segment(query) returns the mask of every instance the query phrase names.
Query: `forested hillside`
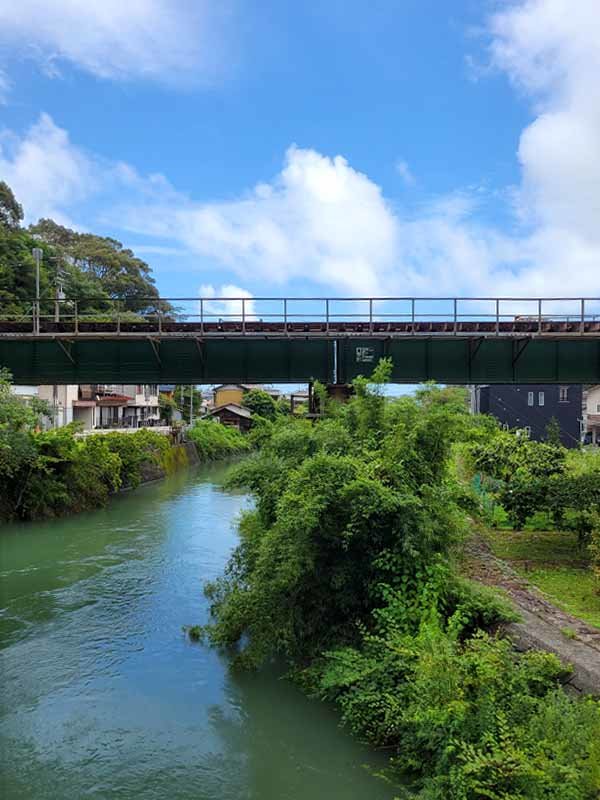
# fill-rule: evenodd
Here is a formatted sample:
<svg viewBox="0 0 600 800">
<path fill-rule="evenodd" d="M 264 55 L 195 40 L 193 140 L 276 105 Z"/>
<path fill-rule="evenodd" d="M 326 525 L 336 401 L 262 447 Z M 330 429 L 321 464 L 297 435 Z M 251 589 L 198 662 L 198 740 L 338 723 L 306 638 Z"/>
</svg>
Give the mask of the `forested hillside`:
<svg viewBox="0 0 600 800">
<path fill-rule="evenodd" d="M 116 297 L 121 301 L 121 310 L 140 312 L 153 309 L 158 294 L 150 266 L 115 239 L 71 230 L 49 219 L 41 219 L 35 224 L 23 228 L 23 209 L 7 184 L 0 181 L 0 316 L 25 314 L 35 295 L 35 263 L 32 253 L 33 248 L 38 247 L 43 251 L 40 274 L 40 292 L 42 299 L 42 313 L 50 313 L 57 289 L 61 288 L 68 300 L 77 300 L 80 312 L 101 313 L 108 311 Z"/>
</svg>

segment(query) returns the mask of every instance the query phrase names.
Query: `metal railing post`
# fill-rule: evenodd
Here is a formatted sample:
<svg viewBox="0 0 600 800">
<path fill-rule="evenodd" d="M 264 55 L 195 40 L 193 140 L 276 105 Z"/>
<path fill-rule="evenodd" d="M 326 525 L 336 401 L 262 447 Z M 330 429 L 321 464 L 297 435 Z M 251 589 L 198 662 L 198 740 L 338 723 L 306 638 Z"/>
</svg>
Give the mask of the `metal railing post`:
<svg viewBox="0 0 600 800">
<path fill-rule="evenodd" d="M 496 298 L 496 335 L 499 335 L 499 330 L 500 330 L 499 326 L 500 324 L 500 300 Z"/>
<path fill-rule="evenodd" d="M 457 322 L 458 324 L 457 316 L 457 312 L 458 302 L 456 298 L 453 299 L 454 322 L 453 329 L 454 335 L 458 334 L 457 333 Z"/>
<path fill-rule="evenodd" d="M 245 325 L 245 300 L 246 299 L 242 298 L 242 332 L 245 333 L 246 326 Z"/>
<path fill-rule="evenodd" d="M 411 332 L 413 335 L 415 332 L 415 298 L 411 298 L 411 323 L 412 327 Z"/>
<path fill-rule="evenodd" d="M 326 309 L 326 332 L 329 333 L 329 299 L 325 299 Z"/>
<path fill-rule="evenodd" d="M 121 330 L 121 318 L 120 307 L 117 303 L 117 333 L 120 334 Z"/>
<path fill-rule="evenodd" d="M 542 298 L 538 299 L 538 333 L 541 334 L 542 330 Z"/>
<path fill-rule="evenodd" d="M 74 300 L 74 328 L 76 335 L 79 331 L 78 308 L 78 302 Z"/>
<path fill-rule="evenodd" d="M 160 301 L 159 301 L 157 309 L 158 317 L 158 335 L 162 334 L 162 317 L 161 312 Z"/>
<path fill-rule="evenodd" d="M 283 313 L 284 331 L 287 335 L 287 298 L 283 298 Z"/>
<path fill-rule="evenodd" d="M 371 297 L 369 300 L 369 332 L 372 333 L 373 331 L 373 300 Z"/>
<path fill-rule="evenodd" d="M 585 332 L 585 300 L 583 297 L 581 300 L 581 314 L 580 333 L 583 335 Z"/>
<path fill-rule="evenodd" d="M 201 297 L 200 302 L 200 326 L 201 334 L 205 333 L 204 332 L 204 313 L 203 304 L 203 300 Z"/>
</svg>

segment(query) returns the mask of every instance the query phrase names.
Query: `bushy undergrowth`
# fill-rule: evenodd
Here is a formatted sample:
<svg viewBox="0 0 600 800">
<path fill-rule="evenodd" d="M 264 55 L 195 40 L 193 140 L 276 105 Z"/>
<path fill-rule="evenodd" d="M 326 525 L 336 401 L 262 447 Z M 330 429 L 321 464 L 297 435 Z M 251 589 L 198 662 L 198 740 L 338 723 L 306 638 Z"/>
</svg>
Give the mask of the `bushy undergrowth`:
<svg viewBox="0 0 600 800">
<path fill-rule="evenodd" d="M 559 687 L 564 670 L 554 656 L 538 653 L 519 655 L 493 632 L 498 622 L 511 618 L 511 611 L 492 594 L 456 577 L 450 552 L 467 528 L 465 508 L 471 502 L 449 465 L 455 441 L 482 445 L 496 430 L 488 420 L 470 417 L 461 391 L 426 386 L 416 397 L 390 402 L 363 379 L 356 382 L 354 398 L 345 406 L 327 405 L 327 418 L 314 424 L 303 420 L 276 420 L 260 428 L 260 451 L 235 468 L 230 483 L 248 488 L 256 498 L 255 509 L 245 514 L 240 523 L 240 543 L 221 578 L 206 587 L 212 602 L 213 621 L 203 632 L 213 644 L 227 649 L 237 665 L 256 667 L 278 655 L 288 661 L 292 674 L 307 690 L 339 704 L 345 722 L 358 736 L 390 751 L 392 770 L 413 776 L 415 792 L 428 800 L 525 799 L 593 800 L 600 789 L 599 749 L 600 713 L 597 702 L 569 700 Z M 382 382 L 390 366 L 383 362 L 373 377 Z"/>
<path fill-rule="evenodd" d="M 251 448 L 251 441 L 235 427 L 224 425 L 212 420 L 199 420 L 187 431 L 187 436 L 195 445 L 201 460 L 211 460 L 245 452 Z"/>
<path fill-rule="evenodd" d="M 76 426 L 67 426 L 43 432 L 23 431 L 28 446 L 17 468 L 9 473 L 0 469 L 0 488 L 1 494 L 0 519 L 33 519 L 50 516 L 57 516 L 100 506 L 106 503 L 111 493 L 123 487 L 135 487 L 141 482 L 143 465 L 153 463 L 161 466 L 169 448 L 168 440 L 160 434 L 146 430 L 130 433 L 99 434 L 78 439 Z"/>
<path fill-rule="evenodd" d="M 49 410 L 33 405 L 28 406 L 11 394 L 9 375 L 0 374 L 0 520 L 29 519 L 60 515 L 100 506 L 106 502 L 110 494 L 122 487 L 139 485 L 142 475 L 142 465 L 152 463 L 162 466 L 169 449 L 169 441 L 163 436 L 150 430 L 143 430 L 132 433 L 99 434 L 81 438 L 76 436 L 79 427 L 72 425 L 46 431 L 39 431 L 39 416 Z"/>
</svg>

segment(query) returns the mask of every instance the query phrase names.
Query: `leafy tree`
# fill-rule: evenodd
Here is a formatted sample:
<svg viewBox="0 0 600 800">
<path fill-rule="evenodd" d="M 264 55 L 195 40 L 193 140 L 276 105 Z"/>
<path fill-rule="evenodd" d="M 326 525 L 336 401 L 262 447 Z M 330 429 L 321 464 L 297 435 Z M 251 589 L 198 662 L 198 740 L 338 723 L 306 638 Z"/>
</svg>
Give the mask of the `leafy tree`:
<svg viewBox="0 0 600 800">
<path fill-rule="evenodd" d="M 261 389 L 252 389 L 243 393 L 242 404 L 254 414 L 269 419 L 273 419 L 277 413 L 278 409 L 275 400 L 265 391 Z"/>
<path fill-rule="evenodd" d="M 177 404 L 174 398 L 167 394 L 161 393 L 159 396 L 159 401 L 160 415 L 169 425 L 172 424 L 174 415 L 178 408 Z"/>
<path fill-rule="evenodd" d="M 23 211 L 22 207 L 17 201 L 11 189 L 5 181 L 0 181 L 0 227 L 11 229 L 18 228 L 23 218 Z"/>
<path fill-rule="evenodd" d="M 194 385 L 176 385 L 173 397 L 177 407 L 181 413 L 183 422 L 190 424 L 190 398 L 192 399 L 193 407 L 193 419 L 198 419 L 201 415 L 202 404 L 203 400 L 201 391 Z"/>
<path fill-rule="evenodd" d="M 561 439 L 561 431 L 560 424 L 554 415 L 547 424 L 545 434 L 545 440 L 548 444 L 559 448 L 562 444 Z"/>
<path fill-rule="evenodd" d="M 92 234 L 75 232 L 48 219 L 43 219 L 34 225 L 30 226 L 29 231 L 41 241 L 53 246 L 65 262 L 77 268 L 78 272 L 92 279 L 92 283 L 102 287 L 107 298 L 118 298 L 123 301 L 122 310 L 135 311 L 142 311 L 155 308 L 158 295 L 149 265 L 115 239 Z"/>
</svg>

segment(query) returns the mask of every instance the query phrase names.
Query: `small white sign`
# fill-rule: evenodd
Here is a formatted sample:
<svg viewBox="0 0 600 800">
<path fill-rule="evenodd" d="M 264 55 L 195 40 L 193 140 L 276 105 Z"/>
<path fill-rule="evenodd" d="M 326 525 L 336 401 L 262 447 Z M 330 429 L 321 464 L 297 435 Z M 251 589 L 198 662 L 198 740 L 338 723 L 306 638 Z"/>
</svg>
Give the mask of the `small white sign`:
<svg viewBox="0 0 600 800">
<path fill-rule="evenodd" d="M 370 347 L 356 347 L 356 363 L 372 363 L 374 360 L 374 348 Z"/>
</svg>

